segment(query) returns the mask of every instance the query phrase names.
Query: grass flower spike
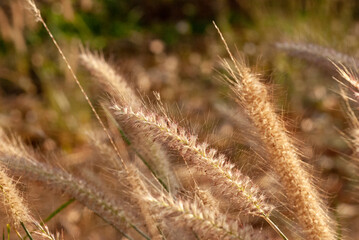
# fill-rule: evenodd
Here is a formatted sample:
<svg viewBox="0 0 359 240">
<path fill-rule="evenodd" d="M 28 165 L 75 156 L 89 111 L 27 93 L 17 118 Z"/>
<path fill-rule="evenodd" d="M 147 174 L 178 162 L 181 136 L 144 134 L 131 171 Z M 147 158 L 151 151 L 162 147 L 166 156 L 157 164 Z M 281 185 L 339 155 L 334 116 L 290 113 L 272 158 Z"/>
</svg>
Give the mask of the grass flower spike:
<svg viewBox="0 0 359 240">
<path fill-rule="evenodd" d="M 274 111 L 266 86 L 259 81 L 258 74 L 254 73 L 241 62 L 235 60 L 226 43 L 221 33 L 220 34 L 232 61 L 231 64 L 224 60 L 224 66 L 229 75 L 226 79 L 228 83 L 231 87 L 238 103 L 245 111 L 256 128 L 260 137 L 264 144 L 269 155 L 269 160 L 274 170 L 278 175 L 296 216 L 307 234 L 307 239 L 317 240 L 324 239 L 336 239 L 330 227 L 331 226 L 329 218 L 323 206 L 316 190 L 297 153 L 297 151 L 288 135 L 283 123 Z"/>
</svg>

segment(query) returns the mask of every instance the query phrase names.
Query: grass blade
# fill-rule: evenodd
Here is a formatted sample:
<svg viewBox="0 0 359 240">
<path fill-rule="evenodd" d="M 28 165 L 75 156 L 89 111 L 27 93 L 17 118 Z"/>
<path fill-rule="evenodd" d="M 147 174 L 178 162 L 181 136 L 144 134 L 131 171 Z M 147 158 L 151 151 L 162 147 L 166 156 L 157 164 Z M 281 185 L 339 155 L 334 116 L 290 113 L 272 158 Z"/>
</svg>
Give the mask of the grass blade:
<svg viewBox="0 0 359 240">
<path fill-rule="evenodd" d="M 30 233 L 26 227 L 23 222 L 20 222 L 20 223 L 24 230 L 27 236 L 27 238 L 28 236 L 30 240 L 34 240 L 33 239 Z"/>
<path fill-rule="evenodd" d="M 59 213 L 69 205 L 76 200 L 73 198 L 69 200 L 63 204 L 54 211 L 44 220 L 42 224 L 43 226 L 43 223 L 47 223 L 49 221 L 55 216 Z"/>
</svg>

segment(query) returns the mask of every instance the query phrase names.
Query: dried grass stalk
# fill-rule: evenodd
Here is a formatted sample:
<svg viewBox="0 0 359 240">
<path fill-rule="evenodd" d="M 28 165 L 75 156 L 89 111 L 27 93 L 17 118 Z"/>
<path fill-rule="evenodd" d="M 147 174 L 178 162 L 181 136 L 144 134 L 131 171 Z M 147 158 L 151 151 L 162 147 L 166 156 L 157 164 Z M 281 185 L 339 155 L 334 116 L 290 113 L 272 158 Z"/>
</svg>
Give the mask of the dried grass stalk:
<svg viewBox="0 0 359 240">
<path fill-rule="evenodd" d="M 56 169 L 43 163 L 38 162 L 35 155 L 26 149 L 18 140 L 9 138 L 1 131 L 0 138 L 0 163 L 6 166 L 10 170 L 16 174 L 21 176 L 25 176 L 32 180 L 41 182 L 57 190 L 63 191 L 73 197 L 103 218 L 104 220 L 118 229 L 123 229 L 133 222 L 133 218 L 129 209 L 126 212 L 120 208 L 121 204 L 116 203 L 107 197 L 98 189 L 96 189 L 89 185 L 85 182 L 60 169 Z"/>
<path fill-rule="evenodd" d="M 0 195 L 3 199 L 4 208 L 5 207 L 7 212 L 10 216 L 15 227 L 15 228 L 19 228 L 22 223 L 26 227 L 30 226 L 34 226 L 36 231 L 33 231 L 33 234 L 37 235 L 42 239 L 46 239 L 55 240 L 56 238 L 49 230 L 47 226 L 39 224 L 32 216 L 24 200 L 17 189 L 15 184 L 12 178 L 7 175 L 8 169 L 4 167 L 2 163 L 0 163 L 0 189 L 2 193 Z"/>
<path fill-rule="evenodd" d="M 224 155 L 219 155 L 215 149 L 209 148 L 207 143 L 197 144 L 197 137 L 189 134 L 168 118 L 161 118 L 153 113 L 135 112 L 130 108 L 125 108 L 115 105 L 114 107 L 115 113 L 121 122 L 127 122 L 128 125 L 136 127 L 147 134 L 179 151 L 185 159 L 192 163 L 201 171 L 211 178 L 214 185 L 221 189 L 216 194 L 229 197 L 233 202 L 233 204 L 241 205 L 243 210 L 250 214 L 263 217 L 268 217 L 272 209 L 271 205 L 265 202 L 265 197 L 250 179 L 235 168 L 233 164 L 229 163 Z"/>
<path fill-rule="evenodd" d="M 274 111 L 266 86 L 259 81 L 258 74 L 254 73 L 243 64 L 245 63 L 235 60 L 226 43 L 221 33 L 222 39 L 231 58 L 233 66 L 225 60 L 223 62 L 224 66 L 228 72 L 229 76 L 225 76 L 225 79 L 232 89 L 235 95 L 237 103 L 243 108 L 251 120 L 266 148 L 273 168 L 279 176 L 280 180 L 284 187 L 288 199 L 293 209 L 295 214 L 307 235 L 307 239 L 317 240 L 324 239 L 335 239 L 327 212 L 323 208 L 322 203 L 315 188 L 312 183 L 308 173 L 302 166 L 303 164 L 298 156 L 297 151 L 288 135 L 283 123 Z"/>
<path fill-rule="evenodd" d="M 359 61 L 351 56 L 340 52 L 334 49 L 325 47 L 319 45 L 306 43 L 282 42 L 280 43 L 276 43 L 277 48 L 287 52 L 294 57 L 298 57 L 322 67 L 330 72 L 335 74 L 336 68 L 331 62 L 332 61 L 343 64 L 351 69 L 355 69 L 358 65 Z"/>
<path fill-rule="evenodd" d="M 116 72 L 112 66 L 105 61 L 104 57 L 100 54 L 94 54 L 87 50 L 83 50 L 80 59 L 82 63 L 91 73 L 100 84 L 107 94 L 118 104 L 122 106 L 129 106 L 133 109 L 139 110 L 144 106 L 142 102 L 120 74 Z M 123 123 L 119 122 L 122 129 L 126 134 L 135 150 L 143 156 L 158 178 L 165 182 L 169 190 L 175 192 L 179 185 L 175 175 L 172 170 L 168 155 L 162 146 L 147 136 L 137 129 L 132 127 L 124 128 Z"/>
<path fill-rule="evenodd" d="M 121 159 L 119 151 L 112 138 L 109 131 L 106 127 L 89 98 L 81 83 L 80 82 L 74 72 L 64 53 L 51 32 L 43 18 L 42 18 L 40 10 L 37 7 L 34 1 L 35 0 L 25 0 L 30 10 L 32 11 L 35 18 L 38 21 L 42 24 L 52 41 L 59 53 L 66 65 L 73 79 L 80 90 L 91 110 L 94 114 L 98 122 L 101 126 L 103 130 L 106 134 L 112 146 L 121 160 L 124 168 L 126 169 L 126 167 L 125 163 Z"/>
<path fill-rule="evenodd" d="M 9 177 L 6 172 L 7 172 L 6 168 L 0 164 L 0 188 L 1 192 L 0 196 L 2 196 L 4 206 L 7 212 L 10 216 L 15 227 L 19 227 L 21 222 L 25 224 L 32 224 L 34 220 L 32 218 L 29 210 L 19 192 L 16 188 L 16 186 L 12 178 Z"/>
<path fill-rule="evenodd" d="M 140 109 L 143 105 L 140 99 L 138 98 L 133 90 L 127 83 L 122 76 L 115 71 L 111 65 L 107 63 L 102 55 L 98 53 L 94 54 L 87 50 L 82 50 L 82 54 L 80 56 L 81 63 L 84 65 L 101 85 L 104 91 L 108 93 L 114 99 L 119 103 L 125 105 L 130 106 L 134 109 Z"/>
<path fill-rule="evenodd" d="M 357 98 L 356 101 L 358 101 L 359 95 L 359 82 L 358 78 L 357 73 L 352 70 L 348 68 L 344 65 L 343 64 L 339 65 L 338 65 L 333 62 L 333 66 L 336 67 L 338 74 L 339 72 L 340 77 L 344 79 L 345 81 L 351 85 L 351 88 L 350 88 L 353 92 L 355 97 Z M 342 82 L 335 78 L 339 83 L 343 83 Z"/>
<path fill-rule="evenodd" d="M 347 88 L 354 93 L 354 99 L 349 96 L 349 93 L 342 88 L 340 88 L 340 94 L 344 101 L 344 111 L 346 115 L 348 123 L 350 124 L 350 129 L 347 135 L 343 133 L 344 138 L 352 149 L 354 157 L 357 158 L 359 155 L 359 121 L 356 115 L 351 106 L 350 101 L 358 103 L 359 91 L 359 80 L 356 73 L 351 71 L 344 66 L 338 67 L 340 66 L 335 65 L 341 77 L 352 86 Z M 338 82 L 342 83 L 341 81 L 337 80 Z"/>
<path fill-rule="evenodd" d="M 136 200 L 141 212 L 151 238 L 151 239 L 156 240 L 161 240 L 162 238 L 161 234 L 158 229 L 157 227 L 157 223 L 156 222 L 151 214 L 149 203 L 144 200 L 143 196 L 149 193 L 138 171 L 134 166 L 130 165 L 128 167 L 129 173 L 127 176 L 127 181 L 131 186 L 131 190 L 132 190 L 131 194 Z"/>
<path fill-rule="evenodd" d="M 213 210 L 214 209 L 208 210 L 202 205 L 195 202 L 191 202 L 187 200 L 176 200 L 169 196 L 154 197 L 150 195 L 148 195 L 143 198 L 152 206 L 152 210 L 159 220 L 166 221 L 173 220 L 175 224 L 182 224 L 193 229 L 201 238 L 208 239 L 244 239 L 248 240 L 251 239 L 263 239 L 257 234 L 256 234 L 250 226 L 244 226 L 238 222 L 227 219 L 226 215 Z"/>
</svg>

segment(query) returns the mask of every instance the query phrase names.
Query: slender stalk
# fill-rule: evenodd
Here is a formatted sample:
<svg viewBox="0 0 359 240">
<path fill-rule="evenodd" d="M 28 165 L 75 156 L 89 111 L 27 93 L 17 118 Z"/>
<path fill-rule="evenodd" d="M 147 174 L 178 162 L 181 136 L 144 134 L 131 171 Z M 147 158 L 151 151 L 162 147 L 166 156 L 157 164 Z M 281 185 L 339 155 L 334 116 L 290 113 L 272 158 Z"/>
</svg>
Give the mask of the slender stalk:
<svg viewBox="0 0 359 240">
<path fill-rule="evenodd" d="M 42 226 L 45 222 L 46 223 L 49 221 L 55 216 L 59 213 L 69 205 L 76 200 L 74 199 L 76 198 L 73 198 L 69 200 L 63 204 L 54 211 L 43 221 Z"/>
<path fill-rule="evenodd" d="M 10 240 L 10 236 L 11 228 L 9 224 L 6 225 L 7 229 L 7 232 L 8 238 L 6 239 Z"/>
<path fill-rule="evenodd" d="M 282 236 L 282 239 L 287 240 L 289 239 L 286 236 L 274 222 L 267 216 L 263 216 L 263 217 L 267 222 L 278 234 L 278 236 L 279 234 L 281 238 Z"/>
<path fill-rule="evenodd" d="M 23 222 L 20 222 L 20 224 L 23 228 L 27 236 L 27 238 L 28 236 L 30 240 L 33 240 L 32 236 L 26 227 Z"/>
<path fill-rule="evenodd" d="M 147 240 L 151 240 L 151 238 L 149 237 L 141 230 L 136 226 L 132 224 L 129 225 L 135 230 L 143 237 Z"/>
<path fill-rule="evenodd" d="M 113 139 L 110 134 L 110 133 L 97 112 L 87 94 L 82 85 L 78 79 L 67 59 L 61 48 L 57 42 L 51 31 L 49 29 L 46 23 L 43 19 L 40 11 L 37 7 L 34 1 L 35 0 L 27 0 L 27 1 L 32 9 L 36 18 L 43 26 L 50 37 L 52 41 L 66 65 L 70 73 L 80 90 L 95 116 L 100 125 L 107 136 L 112 146 L 121 160 L 123 166 L 127 171 L 126 165 L 122 159 L 120 155 L 119 151 Z"/>
</svg>

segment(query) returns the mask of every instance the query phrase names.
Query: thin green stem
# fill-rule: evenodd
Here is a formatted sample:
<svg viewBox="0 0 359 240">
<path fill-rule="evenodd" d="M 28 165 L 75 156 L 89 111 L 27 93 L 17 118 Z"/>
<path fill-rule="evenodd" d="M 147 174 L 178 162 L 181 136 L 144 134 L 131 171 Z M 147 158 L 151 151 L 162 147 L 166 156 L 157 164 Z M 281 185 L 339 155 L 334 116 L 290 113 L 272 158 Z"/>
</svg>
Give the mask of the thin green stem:
<svg viewBox="0 0 359 240">
<path fill-rule="evenodd" d="M 134 225 L 132 224 L 129 225 L 135 230 L 142 236 L 147 240 L 151 240 L 151 238 L 147 236 L 147 235 Z"/>
<path fill-rule="evenodd" d="M 26 227 L 23 222 L 20 222 L 20 223 L 24 230 L 27 236 L 27 238 L 28 236 L 30 240 L 34 240 L 33 239 L 30 233 Z"/>
<path fill-rule="evenodd" d="M 129 236 L 124 232 L 120 229 L 108 221 L 100 215 L 96 213 L 94 213 L 98 216 L 105 222 L 112 226 L 114 228 L 126 238 L 129 240 L 134 240 L 133 238 Z M 130 223 L 129 223 L 132 228 L 134 225 Z M 134 229 L 137 231 L 135 228 Z"/>
<path fill-rule="evenodd" d="M 8 234 L 7 240 L 10 240 L 10 234 L 11 228 L 9 224 L 6 225 L 7 229 L 7 236 Z"/>
<path fill-rule="evenodd" d="M 145 159 L 135 148 L 134 150 L 137 155 L 147 167 L 150 171 L 155 177 L 166 191 L 169 192 L 169 190 L 167 186 L 163 180 L 157 176 L 155 172 L 148 162 Z"/>
<path fill-rule="evenodd" d="M 54 211 L 40 224 L 43 225 L 49 221 L 55 216 L 59 213 L 69 205 L 76 200 L 74 199 L 76 198 L 73 198 L 69 200 L 63 204 Z"/>
</svg>

